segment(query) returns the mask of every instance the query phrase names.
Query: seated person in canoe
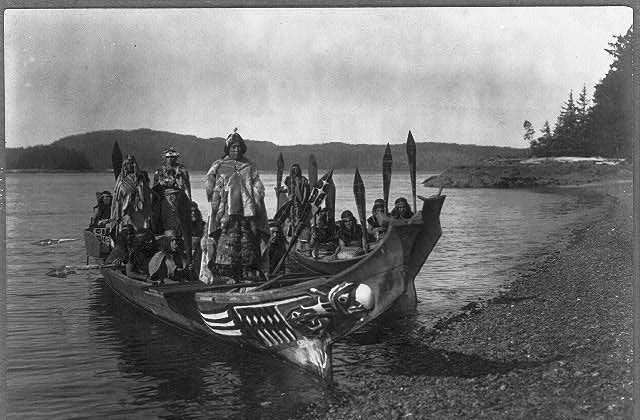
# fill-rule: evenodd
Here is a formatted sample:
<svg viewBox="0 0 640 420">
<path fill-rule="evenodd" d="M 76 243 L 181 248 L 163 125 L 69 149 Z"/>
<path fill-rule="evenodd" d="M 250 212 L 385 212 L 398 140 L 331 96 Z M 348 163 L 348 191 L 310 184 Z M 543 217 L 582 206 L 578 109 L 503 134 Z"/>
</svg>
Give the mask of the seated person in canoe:
<svg viewBox="0 0 640 420">
<path fill-rule="evenodd" d="M 384 233 L 387 232 L 390 215 L 385 210 L 385 204 L 383 199 L 376 199 L 372 209 L 372 215 L 367 220 L 367 226 L 368 240 L 378 242 L 384 237 Z"/>
<path fill-rule="evenodd" d="M 361 255 L 364 253 L 362 246 L 362 237 L 363 233 L 362 228 L 357 222 L 352 212 L 348 210 L 342 212 L 336 235 L 339 241 L 340 250 L 336 256 L 340 259 L 346 259 Z"/>
<path fill-rule="evenodd" d="M 167 280 L 182 282 L 191 280 L 191 266 L 185 263 L 184 256 L 184 248 L 182 239 L 176 231 L 165 231 L 164 235 L 161 239 L 161 248 L 151 259 L 148 266 L 151 281 L 163 284 Z"/>
<path fill-rule="evenodd" d="M 121 229 L 117 236 L 114 248 L 106 260 L 106 264 L 123 264 L 125 268 L 125 273 L 128 277 L 145 281 L 149 280 L 148 266 L 151 259 L 156 252 L 157 248 L 155 237 L 150 229 L 144 229 L 137 233 L 133 225 L 125 225 Z"/>
<path fill-rule="evenodd" d="M 271 237 L 267 246 L 269 269 L 269 273 L 274 274 L 275 268 L 286 252 L 287 246 L 287 242 L 280 222 L 272 219 L 273 220 L 269 220 L 269 225 Z M 283 263 L 280 268 L 279 273 L 283 273 L 285 270 L 285 264 Z"/>
<path fill-rule="evenodd" d="M 394 208 L 391 211 L 391 216 L 395 219 L 409 219 L 414 215 L 407 201 L 404 197 L 400 197 L 396 199 Z"/>
<path fill-rule="evenodd" d="M 101 227 L 105 227 L 109 221 L 111 213 L 112 199 L 112 194 L 108 191 L 104 191 L 102 192 L 97 192 L 96 195 L 97 203 L 94 207 L 93 215 L 89 226 L 90 228 Z"/>
<path fill-rule="evenodd" d="M 321 209 L 316 214 L 314 218 L 314 223 L 311 228 L 311 236 L 310 245 L 312 256 L 317 259 L 318 258 L 330 256 L 334 256 L 338 253 L 340 248 L 338 242 L 338 238 L 335 233 L 335 229 L 331 229 L 329 222 L 329 212 L 325 209 Z"/>
</svg>

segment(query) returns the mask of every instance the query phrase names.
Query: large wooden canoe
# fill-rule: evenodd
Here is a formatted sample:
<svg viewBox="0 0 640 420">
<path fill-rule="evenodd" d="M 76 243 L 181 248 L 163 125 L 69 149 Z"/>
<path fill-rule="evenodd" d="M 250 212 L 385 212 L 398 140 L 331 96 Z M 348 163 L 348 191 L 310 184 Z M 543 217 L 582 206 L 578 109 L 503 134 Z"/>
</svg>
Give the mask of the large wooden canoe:
<svg viewBox="0 0 640 420">
<path fill-rule="evenodd" d="M 425 200 L 419 217 L 394 222 L 380 244 L 357 263 L 334 275 L 302 279 L 297 283 L 275 289 L 235 293 L 211 291 L 212 287 L 199 283 L 158 286 L 128 278 L 119 271 L 111 269 L 102 270 L 107 285 L 125 299 L 151 313 L 161 320 L 193 333 L 211 336 L 223 341 L 261 350 L 291 362 L 330 381 L 332 377 L 331 349 L 334 342 L 365 325 L 381 315 L 412 289 L 414 279 L 441 235 L 439 215 L 446 196 L 436 196 Z"/>
</svg>

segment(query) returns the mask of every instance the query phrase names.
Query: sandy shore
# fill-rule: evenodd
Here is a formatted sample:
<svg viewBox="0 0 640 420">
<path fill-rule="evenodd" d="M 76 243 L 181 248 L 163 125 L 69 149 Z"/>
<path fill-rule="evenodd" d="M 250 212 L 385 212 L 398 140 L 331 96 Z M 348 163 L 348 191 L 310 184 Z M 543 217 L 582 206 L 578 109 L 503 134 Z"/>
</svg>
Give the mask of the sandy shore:
<svg viewBox="0 0 640 420">
<path fill-rule="evenodd" d="M 551 249 L 547 255 L 520 265 L 514 271 L 512 285 L 505 294 L 497 298 L 468 306 L 462 314 L 439 322 L 435 329 L 418 331 L 401 343 L 394 343 L 401 355 L 394 368 L 383 374 L 372 373 L 348 379 L 352 386 L 338 386 L 329 397 L 308 409 L 301 417 L 334 419 L 497 418 L 632 418 L 632 304 L 632 183 L 624 182 L 587 187 L 611 195 L 610 204 L 598 222 L 575 226 L 570 244 L 563 249 Z"/>
</svg>

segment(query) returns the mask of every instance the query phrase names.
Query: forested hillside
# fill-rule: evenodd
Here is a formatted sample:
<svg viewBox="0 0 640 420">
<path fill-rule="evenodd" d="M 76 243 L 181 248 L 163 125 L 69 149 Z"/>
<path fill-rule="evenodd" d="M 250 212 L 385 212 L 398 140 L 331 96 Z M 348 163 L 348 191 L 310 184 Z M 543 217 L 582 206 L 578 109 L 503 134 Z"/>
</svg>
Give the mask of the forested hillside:
<svg viewBox="0 0 640 420">
<path fill-rule="evenodd" d="M 46 146 L 37 146 L 25 148 L 20 148 L 6 149 L 6 163 L 7 169 L 24 169 L 47 170 L 62 170 L 85 171 L 92 169 L 88 159 L 82 151 L 68 149 L 59 145 L 50 145 Z"/>
<path fill-rule="evenodd" d="M 116 141 L 124 154 L 133 153 L 143 169 L 151 170 L 163 163 L 162 152 L 167 146 L 174 146 L 181 154 L 180 161 L 186 164 L 190 170 L 207 170 L 213 161 L 223 155 L 224 139 L 219 137 L 207 139 L 191 136 L 145 129 L 127 131 L 121 130 L 100 131 L 66 137 L 56 141 L 50 146 L 37 146 L 41 148 L 61 147 L 77 152 L 77 156 L 84 155 L 94 170 L 111 169 L 111 154 L 113 146 Z M 274 170 L 279 152 L 282 152 L 287 167 L 297 161 L 305 168 L 311 153 L 315 155 L 320 169 L 352 169 L 356 167 L 365 170 L 377 170 L 381 168 L 385 145 L 353 145 L 337 142 L 311 145 L 279 146 L 270 142 L 246 140 L 248 148 L 247 156 L 256 163 L 261 170 Z M 439 171 L 451 166 L 476 164 L 488 159 L 497 157 L 508 158 L 518 158 L 526 156 L 526 149 L 489 146 L 461 145 L 457 144 L 422 142 L 417 139 L 417 169 L 421 171 Z M 392 145 L 394 168 L 407 168 L 406 148 L 404 144 Z M 37 162 L 21 159 L 19 166 L 9 166 L 9 158 L 7 167 L 25 169 L 41 167 Z M 8 149 L 9 154 L 22 149 Z"/>
</svg>

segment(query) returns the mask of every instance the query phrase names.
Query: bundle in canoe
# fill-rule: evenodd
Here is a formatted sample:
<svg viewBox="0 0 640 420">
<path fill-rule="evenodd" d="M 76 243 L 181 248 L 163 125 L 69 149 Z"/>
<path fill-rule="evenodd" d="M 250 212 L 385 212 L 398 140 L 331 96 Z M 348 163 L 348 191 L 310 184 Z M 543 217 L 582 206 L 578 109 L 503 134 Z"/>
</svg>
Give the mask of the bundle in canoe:
<svg viewBox="0 0 640 420">
<path fill-rule="evenodd" d="M 388 310 L 412 288 L 413 281 L 440 237 L 441 231 L 439 216 L 445 196 L 434 196 L 424 200 L 419 217 L 393 222 L 383 240 L 372 250 L 356 263 L 334 274 L 317 276 L 303 275 L 283 277 L 279 288 L 233 293 L 195 282 L 166 286 L 156 286 L 129 278 L 118 269 L 102 268 L 106 284 L 117 294 L 161 320 L 189 332 L 233 344 L 255 349 L 288 361 L 327 380 L 332 380 L 332 365 L 331 350 L 334 342 L 367 324 Z"/>
</svg>

